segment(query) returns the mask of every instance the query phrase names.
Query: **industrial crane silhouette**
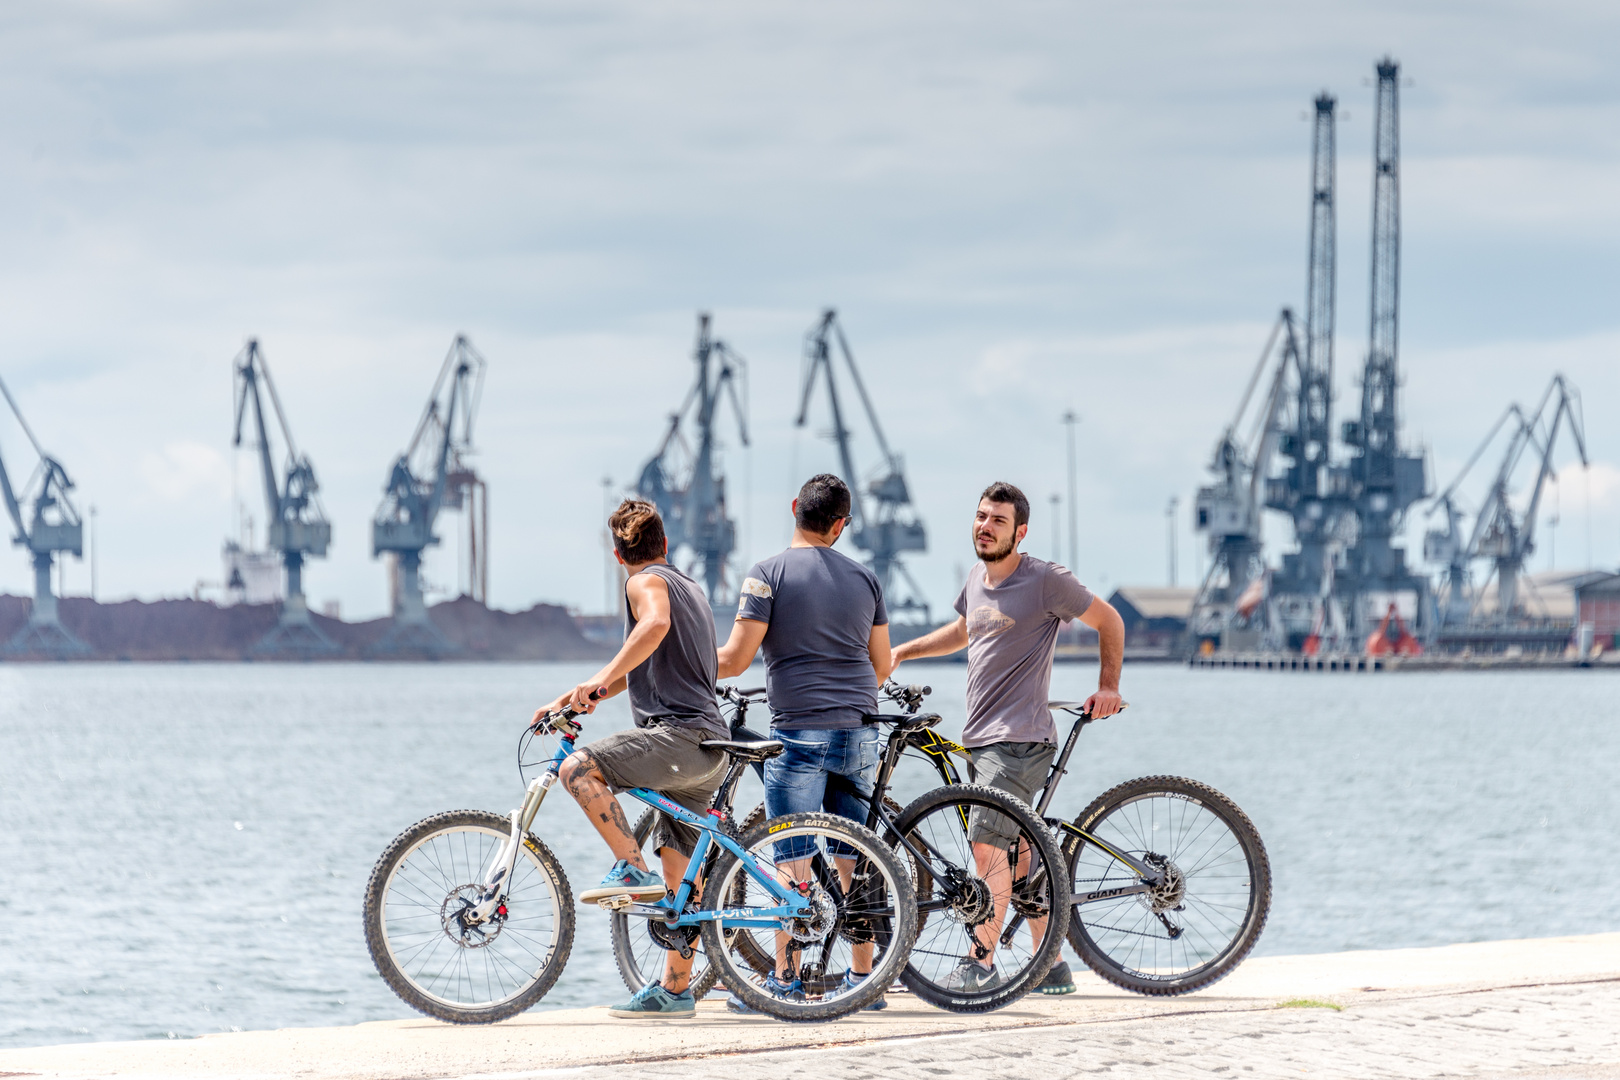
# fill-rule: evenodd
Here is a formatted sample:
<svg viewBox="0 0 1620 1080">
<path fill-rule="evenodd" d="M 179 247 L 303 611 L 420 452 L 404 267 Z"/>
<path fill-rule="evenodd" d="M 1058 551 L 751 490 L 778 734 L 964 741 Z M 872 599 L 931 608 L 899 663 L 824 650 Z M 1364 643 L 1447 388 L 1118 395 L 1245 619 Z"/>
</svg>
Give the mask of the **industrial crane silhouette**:
<svg viewBox="0 0 1620 1080">
<path fill-rule="evenodd" d="M 337 647 L 311 620 L 301 581 L 305 557 L 325 558 L 332 530 L 318 499 L 319 486 L 310 458 L 298 452 L 258 341 L 252 338 L 234 360 L 236 392 L 234 447 L 243 446 L 244 425 L 251 414 L 268 516 L 267 548 L 280 552 L 286 573 L 286 592 L 277 626 L 254 647 L 254 652 L 310 655 L 335 651 Z M 286 452 L 284 479 L 278 480 L 262 398 L 261 384 L 273 407 Z"/>
<path fill-rule="evenodd" d="M 61 463 L 44 451 L 2 379 L 0 390 L 40 460 L 19 498 L 4 464 L 0 459 L 0 488 L 15 531 L 12 544 L 29 550 L 35 575 L 35 596 L 28 621 L 9 641 L 4 651 L 15 654 L 43 654 L 65 656 L 87 653 L 90 649 L 60 623 L 57 596 L 52 592 L 51 573 L 57 553 L 69 553 L 82 559 L 82 521 L 68 494 L 75 487 Z"/>
<path fill-rule="evenodd" d="M 809 406 L 820 376 L 824 375 L 843 477 L 852 492 L 852 541 L 857 548 L 869 554 L 871 569 L 880 580 L 889 614 L 908 614 L 927 624 L 930 609 L 901 559 L 902 553 L 927 551 L 926 531 L 911 500 L 901 456 L 890 448 L 834 309 L 828 308 L 806 334 L 798 427 L 807 425 Z M 850 431 L 845 422 L 836 384 L 832 345 L 835 340 L 857 391 L 883 459 L 874 477 L 863 486 L 853 460 Z M 893 588 L 901 580 L 907 586 L 904 593 Z"/>
<path fill-rule="evenodd" d="M 742 446 L 749 446 L 746 410 L 739 395 L 738 380 L 746 378 L 746 361 L 719 339 L 711 337 L 710 314 L 700 312 L 693 358 L 697 368 L 696 380 L 679 409 L 670 415 L 668 426 L 655 454 L 644 464 L 637 482 L 637 494 L 655 504 L 664 522 L 671 559 L 696 578 L 701 576 L 712 608 L 718 613 L 736 601 L 727 578 L 728 561 L 736 546 L 736 525 L 727 515 L 725 481 L 717 465 L 716 415 L 723 395 L 730 399 Z M 689 412 L 696 431 L 696 451 L 687 443 L 682 430 Z"/>
<path fill-rule="evenodd" d="M 1561 374 L 1554 376 L 1535 411 L 1528 414 L 1515 403 L 1505 411 L 1450 485 L 1431 504 L 1429 514 L 1445 511 L 1445 528 L 1432 530 L 1425 536 L 1425 556 L 1446 566 L 1447 591 L 1441 613 L 1442 622 L 1451 626 L 1476 616 L 1485 588 L 1493 577 L 1497 584 L 1496 622 L 1505 622 L 1522 613 L 1519 582 L 1526 562 L 1534 550 L 1540 503 L 1549 480 L 1557 478 L 1551 459 L 1566 423 L 1584 468 L 1588 463 L 1579 394 Z M 1458 505 L 1458 490 L 1472 468 L 1503 429 L 1510 431 L 1500 465 L 1466 539 L 1459 526 L 1464 515 Z M 1512 480 L 1528 451 L 1540 456 L 1522 515 L 1510 502 Z M 1492 565 L 1477 590 L 1472 587 L 1470 565 L 1478 559 L 1489 559 Z"/>
<path fill-rule="evenodd" d="M 456 336 L 446 356 L 411 441 L 393 463 L 372 528 L 374 557 L 388 553 L 396 558 L 393 626 L 373 649 L 382 652 L 413 651 L 442 652 L 455 648 L 428 619 L 420 577 L 421 556 L 426 547 L 440 543 L 433 526 L 441 509 L 475 509 L 472 502 L 483 487 L 464 458 L 472 452 L 472 436 L 486 364 L 464 335 Z M 476 558 L 480 536 L 474 518 L 473 594 L 482 601 L 481 562 Z"/>
</svg>

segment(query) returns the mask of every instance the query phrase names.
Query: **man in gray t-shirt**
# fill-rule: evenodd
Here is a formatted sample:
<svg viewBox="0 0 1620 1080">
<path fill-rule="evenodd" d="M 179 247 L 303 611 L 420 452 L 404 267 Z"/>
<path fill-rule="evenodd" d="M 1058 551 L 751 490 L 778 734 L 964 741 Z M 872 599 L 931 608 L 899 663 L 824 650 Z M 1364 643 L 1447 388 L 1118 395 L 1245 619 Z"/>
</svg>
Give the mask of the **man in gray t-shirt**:
<svg viewBox="0 0 1620 1080">
<path fill-rule="evenodd" d="M 763 647 L 773 737 L 784 743 L 784 753 L 764 763 L 765 800 L 768 817 L 823 809 L 865 823 L 882 742 L 879 728 L 862 723 L 862 715 L 877 711 L 876 689 L 889 672 L 891 661 L 887 614 L 878 580 L 868 568 L 832 550 L 850 519 L 853 501 L 847 485 L 837 477 L 823 473 L 806 482 L 793 503 L 795 527 L 790 548 L 751 567 L 742 584 L 737 617 L 728 641 L 717 652 L 720 679 L 742 674 Z M 788 952 L 786 935 L 777 935 L 777 971 L 767 976 L 766 990 L 781 997 L 804 993 L 796 968 L 798 951 Z M 871 974 L 872 943 L 854 944 L 846 983 Z M 847 889 L 854 859 L 834 857 Z M 742 1013 L 752 1010 L 733 995 L 727 1007 Z M 884 1008 L 881 997 L 867 1009 Z"/>
<path fill-rule="evenodd" d="M 1065 568 L 1017 551 L 1028 530 L 1029 503 L 1023 493 L 1009 483 L 995 483 L 984 491 L 975 516 L 973 536 L 976 553 L 983 565 L 972 572 L 956 602 L 957 621 L 895 648 L 894 663 L 968 649 L 967 718 L 962 741 L 973 753 L 974 779 L 1033 804 L 1056 754 L 1056 728 L 1047 706 L 1053 657 L 1061 624 L 1077 618 L 1099 631 L 1100 686 L 1085 704 L 1094 717 L 1112 716 L 1122 705 L 1119 688 L 1124 632 L 1122 620 L 1109 603 L 1097 598 Z M 1005 903 L 996 889 L 997 915 L 977 937 L 980 955 L 964 958 L 951 978 L 965 990 L 983 989 L 996 983 L 993 956 Z M 981 874 L 988 876 L 999 865 L 1003 878 L 1011 835 L 988 818 L 970 822 L 970 835 Z M 1038 989 L 1048 994 L 1074 991 L 1067 963 L 1059 961 Z"/>
</svg>

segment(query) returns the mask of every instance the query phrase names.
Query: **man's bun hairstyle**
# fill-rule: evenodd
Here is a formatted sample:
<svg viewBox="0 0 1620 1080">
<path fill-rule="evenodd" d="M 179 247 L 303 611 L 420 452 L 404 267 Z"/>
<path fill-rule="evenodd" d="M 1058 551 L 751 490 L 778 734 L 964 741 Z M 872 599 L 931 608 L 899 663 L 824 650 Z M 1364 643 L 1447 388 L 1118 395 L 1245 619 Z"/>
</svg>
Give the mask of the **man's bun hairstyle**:
<svg viewBox="0 0 1620 1080">
<path fill-rule="evenodd" d="M 836 521 L 849 515 L 851 511 L 851 493 L 845 482 L 833 474 L 818 474 L 806 482 L 798 492 L 795 522 L 800 529 L 818 535 L 824 535 L 830 531 Z"/>
<path fill-rule="evenodd" d="M 644 564 L 666 556 L 666 536 L 661 518 L 655 506 L 644 499 L 626 497 L 610 517 L 608 522 L 616 550 L 626 564 Z"/>
<path fill-rule="evenodd" d="M 1009 504 L 1013 506 L 1015 527 L 1026 525 L 1029 521 L 1030 505 L 1028 499 L 1018 487 L 1006 482 L 998 481 L 989 485 L 981 495 L 981 500 L 987 500 L 994 503 Z"/>
</svg>

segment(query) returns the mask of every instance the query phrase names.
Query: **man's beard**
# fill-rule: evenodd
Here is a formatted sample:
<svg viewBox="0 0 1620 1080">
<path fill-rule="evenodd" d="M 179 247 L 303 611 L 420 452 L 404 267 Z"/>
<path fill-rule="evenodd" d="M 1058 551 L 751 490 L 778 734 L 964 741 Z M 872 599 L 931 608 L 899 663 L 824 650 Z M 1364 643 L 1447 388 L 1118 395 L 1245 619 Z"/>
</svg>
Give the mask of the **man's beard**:
<svg viewBox="0 0 1620 1080">
<path fill-rule="evenodd" d="M 975 536 L 975 550 L 982 562 L 989 563 L 996 563 L 1010 556 L 1016 545 L 1016 535 L 1008 538 L 1004 545 L 988 551 L 980 550 L 977 536 Z"/>
</svg>

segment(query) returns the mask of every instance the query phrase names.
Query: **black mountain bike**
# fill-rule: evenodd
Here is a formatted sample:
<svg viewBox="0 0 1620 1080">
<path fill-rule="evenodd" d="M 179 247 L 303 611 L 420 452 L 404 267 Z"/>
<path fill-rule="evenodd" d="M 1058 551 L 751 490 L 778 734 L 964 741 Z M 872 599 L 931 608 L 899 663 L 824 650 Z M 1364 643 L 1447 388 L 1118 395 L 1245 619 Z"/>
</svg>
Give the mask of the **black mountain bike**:
<svg viewBox="0 0 1620 1080">
<path fill-rule="evenodd" d="M 917 750 L 935 760 L 955 746 L 931 730 L 942 718 L 918 711 L 926 687 L 901 687 L 890 682 L 883 687 L 884 695 L 907 710 L 901 715 L 868 715 L 865 722 L 890 727 L 872 798 L 853 793 L 868 806 L 867 826 L 896 848 L 911 868 L 918 904 L 918 934 L 900 981 L 925 1001 L 956 1012 L 982 1012 L 1005 1007 L 1033 989 L 1059 957 L 1068 919 L 1067 862 L 1053 832 L 1022 802 L 1002 791 L 962 782 L 947 762 L 941 772 L 947 786 L 925 793 L 903 809 L 887 795 L 894 770 L 906 750 Z M 636 990 L 662 970 L 662 950 L 675 943 L 650 940 L 648 931 L 614 919 L 615 954 L 626 983 Z M 764 691 L 723 687 L 719 692 L 731 709 L 732 738 L 755 742 L 762 737 L 745 726 L 748 706 L 763 701 Z M 771 971 L 775 960 L 753 938 L 729 937 L 727 949 L 758 975 Z M 800 959 L 799 974 L 809 994 L 821 983 L 841 980 L 842 970 L 824 970 L 812 954 Z M 706 993 L 715 983 L 714 965 L 698 962 L 693 963 L 693 994 Z M 964 960 L 994 966 L 995 977 L 962 979 Z M 740 824 L 745 834 L 766 819 L 761 805 Z M 637 823 L 636 832 L 644 844 L 650 839 L 653 823 L 650 813 Z"/>
</svg>

